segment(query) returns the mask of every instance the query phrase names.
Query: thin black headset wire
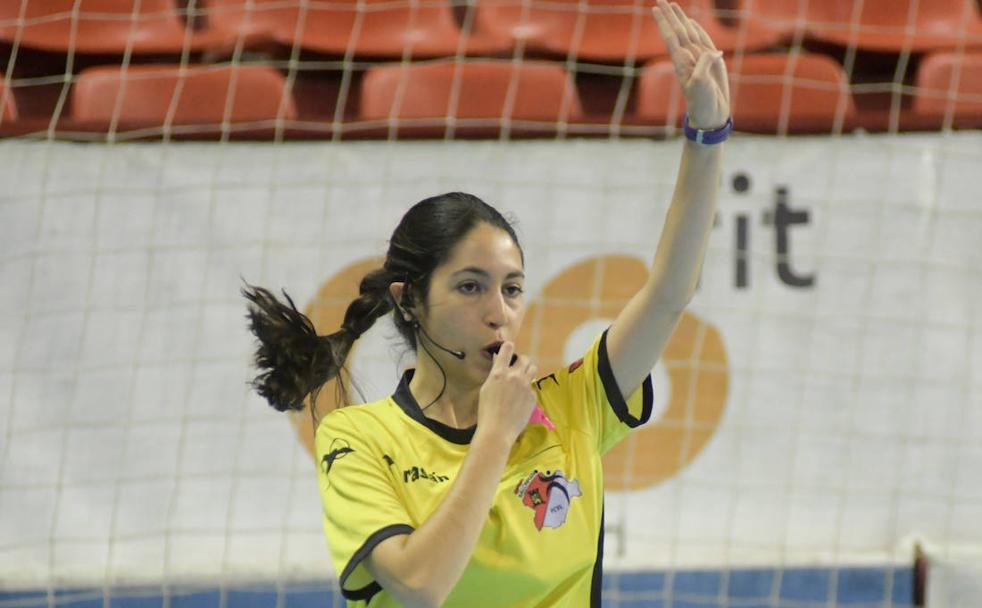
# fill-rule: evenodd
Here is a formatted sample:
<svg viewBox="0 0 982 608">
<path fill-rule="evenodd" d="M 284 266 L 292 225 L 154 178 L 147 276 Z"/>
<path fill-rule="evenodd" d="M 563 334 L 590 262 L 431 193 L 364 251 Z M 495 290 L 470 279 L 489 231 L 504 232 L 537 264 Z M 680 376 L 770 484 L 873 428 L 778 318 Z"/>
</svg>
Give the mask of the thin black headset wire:
<svg viewBox="0 0 982 608">
<path fill-rule="evenodd" d="M 440 370 L 443 377 L 443 385 L 439 394 L 431 403 L 426 406 L 421 408 L 421 411 L 424 411 L 436 403 L 444 393 L 447 385 L 447 378 L 445 370 L 430 350 L 425 345 L 424 341 L 417 338 L 417 342 L 431 358 L 436 364 Z M 414 321 L 414 328 L 419 330 L 428 340 L 432 341 L 422 328 L 418 321 Z"/>
</svg>

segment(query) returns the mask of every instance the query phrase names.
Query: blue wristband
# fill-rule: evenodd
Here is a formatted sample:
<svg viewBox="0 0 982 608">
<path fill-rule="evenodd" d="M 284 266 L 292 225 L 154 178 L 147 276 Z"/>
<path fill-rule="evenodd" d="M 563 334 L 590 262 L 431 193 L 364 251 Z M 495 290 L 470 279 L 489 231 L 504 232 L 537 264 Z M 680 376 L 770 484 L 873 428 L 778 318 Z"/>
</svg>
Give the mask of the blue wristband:
<svg viewBox="0 0 982 608">
<path fill-rule="evenodd" d="M 693 142 L 701 144 L 717 144 L 726 140 L 731 132 L 733 127 L 732 118 L 728 118 L 724 125 L 714 130 L 703 130 L 692 127 L 689 122 L 687 112 L 683 116 L 683 130 L 686 137 Z"/>
</svg>

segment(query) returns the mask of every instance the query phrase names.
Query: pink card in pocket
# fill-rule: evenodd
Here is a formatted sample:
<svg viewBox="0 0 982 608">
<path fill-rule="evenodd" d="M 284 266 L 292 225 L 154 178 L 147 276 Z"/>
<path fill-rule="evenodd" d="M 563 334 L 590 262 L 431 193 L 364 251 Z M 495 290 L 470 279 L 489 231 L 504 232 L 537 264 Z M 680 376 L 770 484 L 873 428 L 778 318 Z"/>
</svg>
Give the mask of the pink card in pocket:
<svg viewBox="0 0 982 608">
<path fill-rule="evenodd" d="M 529 424 L 544 424 L 548 429 L 553 430 L 556 428 L 555 424 L 547 417 L 545 413 L 537 403 L 529 419 Z"/>
</svg>

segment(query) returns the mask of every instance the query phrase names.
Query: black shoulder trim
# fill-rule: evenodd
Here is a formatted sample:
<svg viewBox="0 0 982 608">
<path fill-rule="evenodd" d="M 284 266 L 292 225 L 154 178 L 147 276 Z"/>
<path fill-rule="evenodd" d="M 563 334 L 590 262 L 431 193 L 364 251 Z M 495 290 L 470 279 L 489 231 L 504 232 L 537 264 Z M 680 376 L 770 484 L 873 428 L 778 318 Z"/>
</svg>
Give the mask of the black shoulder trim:
<svg viewBox="0 0 982 608">
<path fill-rule="evenodd" d="M 606 344 L 607 331 L 605 330 L 601 337 L 598 353 L 598 372 L 608 400 L 615 414 L 619 420 L 630 428 L 636 428 L 649 420 L 653 409 L 653 392 L 651 374 L 647 375 L 642 383 L 642 411 L 640 417 L 636 418 L 631 415 L 624 396 L 618 387 L 610 365 Z"/>
<path fill-rule="evenodd" d="M 395 535 L 410 534 L 414 531 L 413 527 L 406 524 L 393 524 L 380 529 L 373 533 L 354 554 L 344 569 L 339 580 L 339 585 L 343 597 L 349 600 L 369 602 L 374 595 L 383 589 L 376 580 L 358 590 L 348 590 L 344 586 L 347 579 L 355 569 L 370 553 L 380 542 Z"/>
</svg>

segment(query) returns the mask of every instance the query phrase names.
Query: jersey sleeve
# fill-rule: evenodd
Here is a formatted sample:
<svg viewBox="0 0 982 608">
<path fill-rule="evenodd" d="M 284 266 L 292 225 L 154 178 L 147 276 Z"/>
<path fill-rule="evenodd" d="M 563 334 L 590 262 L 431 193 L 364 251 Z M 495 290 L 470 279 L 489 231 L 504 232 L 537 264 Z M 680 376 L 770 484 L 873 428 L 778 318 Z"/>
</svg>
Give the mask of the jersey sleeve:
<svg viewBox="0 0 982 608">
<path fill-rule="evenodd" d="M 342 409 L 325 416 L 318 428 L 315 441 L 320 494 L 322 499 L 324 530 L 343 596 L 349 600 L 367 602 L 382 589 L 364 566 L 364 560 L 379 543 L 395 535 L 412 533 L 414 529 L 406 509 L 396 492 L 387 474 L 387 464 L 383 454 L 378 451 L 364 433 Z"/>
<path fill-rule="evenodd" d="M 607 332 L 605 330 L 594 342 L 582 358 L 563 368 L 535 381 L 535 387 L 540 405 L 557 426 L 565 425 L 570 429 L 586 433 L 592 436 L 600 453 L 606 452 L 631 431 L 649 420 L 652 412 L 653 392 L 650 373 L 631 395 L 624 396 L 616 383 L 610 364 L 606 347 Z"/>
</svg>

